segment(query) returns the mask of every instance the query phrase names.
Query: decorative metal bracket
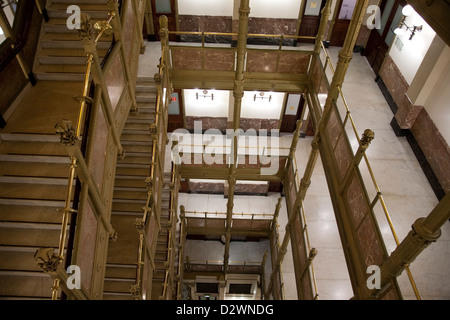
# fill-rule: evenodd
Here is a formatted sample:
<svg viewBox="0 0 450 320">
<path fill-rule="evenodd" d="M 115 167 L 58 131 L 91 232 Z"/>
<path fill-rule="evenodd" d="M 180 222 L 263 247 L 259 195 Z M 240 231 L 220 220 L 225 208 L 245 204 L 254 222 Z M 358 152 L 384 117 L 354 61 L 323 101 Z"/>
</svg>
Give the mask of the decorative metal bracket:
<svg viewBox="0 0 450 320">
<path fill-rule="evenodd" d="M 79 140 L 76 134 L 75 128 L 73 126 L 71 121 L 63 119 L 63 120 L 59 121 L 55 126 L 55 133 L 60 136 L 60 142 L 65 145 L 68 146 L 72 146 L 76 144 Z"/>
<path fill-rule="evenodd" d="M 81 14 L 81 16 L 80 29 L 78 29 L 79 35 L 82 40 L 90 40 L 94 37 L 95 33 L 95 29 L 93 27 L 90 16 L 86 14 Z"/>
<path fill-rule="evenodd" d="M 34 256 L 34 258 L 40 268 L 45 272 L 56 272 L 56 271 L 58 267 L 61 262 L 57 254 L 56 255 L 53 248 L 40 248 L 42 249 L 38 249 Z"/>
</svg>

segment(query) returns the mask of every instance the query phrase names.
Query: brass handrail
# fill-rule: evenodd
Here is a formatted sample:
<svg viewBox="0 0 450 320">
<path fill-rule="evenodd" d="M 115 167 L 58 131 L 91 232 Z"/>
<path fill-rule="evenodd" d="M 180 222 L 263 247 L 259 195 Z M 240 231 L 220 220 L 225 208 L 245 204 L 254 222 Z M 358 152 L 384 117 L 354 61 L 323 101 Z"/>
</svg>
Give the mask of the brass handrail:
<svg viewBox="0 0 450 320">
<path fill-rule="evenodd" d="M 266 216 L 271 217 L 273 218 L 274 214 L 272 213 L 247 213 L 241 212 L 243 213 L 233 213 L 233 216 L 241 216 L 264 217 Z M 214 216 L 221 215 L 227 215 L 227 212 L 223 212 L 199 211 L 187 211 L 186 209 L 185 213 L 196 214 L 201 214 L 205 215 L 205 219 L 208 215 L 216 215 Z M 185 217 L 188 218 L 198 218 L 196 217 Z M 201 218 L 203 217 L 198 217 Z"/>
<path fill-rule="evenodd" d="M 200 32 L 178 31 L 169 31 L 169 34 L 178 35 L 203 35 L 201 36 L 207 35 L 211 35 L 216 36 L 214 35 L 227 36 L 238 36 L 238 33 L 232 33 L 234 32 L 229 33 L 225 32 L 204 32 L 198 31 Z M 247 36 L 250 37 L 263 37 L 282 38 L 303 39 L 307 39 L 314 40 L 317 38 L 314 36 L 298 36 L 294 35 L 272 34 L 260 34 L 248 33 Z"/>
<path fill-rule="evenodd" d="M 176 216 L 176 204 L 174 204 L 174 190 L 170 189 L 170 198 L 169 213 L 168 228 L 167 253 L 166 268 L 164 277 L 162 297 L 166 300 L 167 288 L 169 286 L 170 274 L 170 269 L 173 268 L 173 255 L 174 249 L 172 226 L 176 225 L 175 224 Z M 176 185 L 176 171 L 175 166 L 172 162 L 171 184 Z"/>
<path fill-rule="evenodd" d="M 216 265 L 223 265 L 224 260 L 189 260 L 190 265 L 195 264 Z M 250 266 L 257 266 L 262 264 L 262 262 L 250 261 L 229 261 L 229 264 L 237 265 Z"/>
<path fill-rule="evenodd" d="M 376 180 L 372 169 L 367 156 L 364 152 L 363 156 L 369 172 L 372 182 L 377 193 L 371 204 L 372 209 L 378 200 L 380 201 L 383 210 L 392 234 L 397 246 L 400 244 L 388 210 L 382 194 L 378 184 Z M 353 130 L 359 142 L 359 135 L 354 121 L 352 116 L 347 102 L 344 96 L 340 86 L 338 86 L 339 94 L 343 102 L 344 106 L 346 110 L 346 117 L 344 123 L 349 119 Z M 421 297 L 419 293 L 413 277 L 409 268 L 409 266 L 405 266 L 405 269 L 417 300 L 421 300 Z M 324 69 L 329 66 L 333 74 L 335 73 L 332 60 L 322 41 L 321 46 L 326 58 L 326 63 Z"/>
<path fill-rule="evenodd" d="M 65 202 L 65 206 L 63 210 L 63 216 L 57 257 L 61 263 L 64 259 L 64 249 L 67 236 L 69 216 L 76 211 L 71 207 L 73 187 L 73 183 L 75 179 L 77 161 L 76 157 L 71 157 L 70 169 L 69 174 Z M 77 140 L 80 142 L 87 104 L 89 101 L 88 93 L 93 59 L 94 57 L 92 53 L 88 55 L 86 63 L 86 69 L 82 95 L 81 99 L 77 125 L 75 133 Z M 60 287 L 60 280 L 55 278 L 52 288 L 52 300 L 57 300 Z M 95 47 L 104 33 L 107 29 L 104 27 L 97 29 L 100 31 L 94 41 L 94 45 Z M 111 21 L 115 16 L 115 12 L 110 12 L 108 21 L 103 21 L 103 26 L 110 26 Z"/>
</svg>

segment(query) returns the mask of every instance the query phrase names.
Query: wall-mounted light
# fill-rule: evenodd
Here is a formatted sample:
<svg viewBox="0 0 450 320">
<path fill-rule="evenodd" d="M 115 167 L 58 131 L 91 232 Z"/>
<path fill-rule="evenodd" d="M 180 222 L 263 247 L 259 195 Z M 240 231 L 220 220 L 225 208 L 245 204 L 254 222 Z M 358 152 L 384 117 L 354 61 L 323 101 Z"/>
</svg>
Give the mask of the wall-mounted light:
<svg viewBox="0 0 450 320">
<path fill-rule="evenodd" d="M 269 97 L 265 97 L 265 93 L 264 92 L 260 92 L 258 97 L 256 93 L 254 95 L 254 99 L 252 100 L 256 101 L 257 98 L 264 100 L 265 99 L 269 99 L 269 102 L 271 102 L 272 96 L 271 94 Z"/>
<path fill-rule="evenodd" d="M 207 98 L 211 98 L 211 100 L 214 100 L 214 94 L 208 95 L 208 90 L 203 90 L 203 95 L 200 95 L 197 91 L 196 94 L 196 98 L 198 101 L 199 97 Z"/>
<path fill-rule="evenodd" d="M 402 10 L 402 14 L 403 16 L 400 22 L 400 26 L 393 31 L 397 35 L 403 35 L 406 31 L 410 31 L 411 33 L 409 40 L 412 40 L 416 32 L 420 32 L 421 31 L 423 27 L 422 25 L 418 26 L 413 25 L 412 27 L 408 26 L 405 21 L 406 21 L 406 18 L 414 13 L 414 9 L 409 5 L 406 5 Z"/>
</svg>

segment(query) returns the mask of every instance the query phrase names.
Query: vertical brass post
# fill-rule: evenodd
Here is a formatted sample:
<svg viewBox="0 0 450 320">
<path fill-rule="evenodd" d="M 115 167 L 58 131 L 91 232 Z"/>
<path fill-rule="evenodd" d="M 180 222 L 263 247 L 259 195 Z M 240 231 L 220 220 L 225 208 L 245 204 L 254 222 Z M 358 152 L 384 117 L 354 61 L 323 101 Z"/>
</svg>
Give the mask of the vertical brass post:
<svg viewBox="0 0 450 320">
<path fill-rule="evenodd" d="M 365 13 L 365 9 L 367 6 L 368 0 L 364 0 L 360 1 L 357 1 L 354 10 L 343 46 L 339 53 L 338 62 L 329 89 L 322 116 L 316 129 L 316 133 L 314 139 L 317 143 L 320 138 L 321 133 L 327 124 L 331 110 L 338 97 L 340 88 L 343 82 L 349 64 L 353 55 L 353 50 Z M 315 50 L 320 51 L 320 42 L 316 42 Z"/>
<path fill-rule="evenodd" d="M 231 224 L 233 211 L 234 193 L 236 181 L 236 173 L 238 154 L 238 144 L 239 136 L 237 133 L 240 127 L 241 104 L 244 93 L 244 67 L 245 63 L 246 47 L 248 28 L 248 20 L 250 11 L 249 0 L 241 0 L 239 11 L 239 20 L 237 50 L 237 60 L 235 76 L 235 84 L 233 93 L 234 99 L 233 121 L 232 150 L 232 162 L 230 166 L 230 172 L 227 209 L 227 225 L 226 240 L 224 258 L 224 272 L 227 272 L 229 260 L 229 251 L 231 236 Z"/>
</svg>

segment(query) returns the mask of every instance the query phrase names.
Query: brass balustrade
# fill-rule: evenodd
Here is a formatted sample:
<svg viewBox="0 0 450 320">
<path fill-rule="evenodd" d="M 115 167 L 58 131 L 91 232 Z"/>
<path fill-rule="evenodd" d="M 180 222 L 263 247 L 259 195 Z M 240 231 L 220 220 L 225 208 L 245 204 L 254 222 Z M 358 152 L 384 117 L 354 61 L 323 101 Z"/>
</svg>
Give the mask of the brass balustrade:
<svg viewBox="0 0 450 320">
<path fill-rule="evenodd" d="M 166 264 L 166 268 L 163 285 L 162 299 L 170 300 L 173 289 L 173 276 L 175 256 L 175 243 L 176 235 L 174 235 L 176 232 L 177 212 L 177 198 L 179 182 L 178 166 L 172 163 L 172 170 L 170 186 L 170 201 L 169 210 L 168 233 L 168 238 L 167 242 L 168 248 Z M 171 290 L 167 290 L 169 286 Z"/>
<path fill-rule="evenodd" d="M 169 98 L 171 94 L 171 87 L 168 75 L 168 63 L 170 60 L 168 48 L 167 18 L 163 15 L 160 19 L 161 26 L 160 35 L 162 44 L 161 48 L 162 52 L 157 72 L 154 77 L 157 90 L 155 113 L 155 119 L 153 123 L 150 123 L 149 130 L 152 136 L 152 156 L 150 164 L 150 174 L 145 181 L 147 188 L 147 195 L 146 204 L 143 208 L 143 215 L 141 219 L 137 219 L 136 225 L 139 236 L 138 255 L 136 278 L 135 284 L 130 287 L 130 292 L 134 295 L 135 299 L 143 299 L 142 284 L 142 274 L 141 269 L 145 264 L 143 257 L 144 250 L 151 265 L 151 269 L 156 270 L 154 258 L 155 240 L 152 248 L 145 244 L 149 243 L 149 237 L 155 237 L 161 229 L 160 214 L 161 201 L 160 200 L 161 188 L 155 183 L 156 177 L 160 181 L 164 181 L 164 160 L 163 162 L 164 150 L 159 149 L 158 145 L 165 146 L 166 141 L 162 139 L 167 135 L 166 129 L 167 127 L 167 114 Z M 157 230 L 155 234 L 147 234 L 146 227 L 148 221 L 153 213 L 157 224 Z"/>
<path fill-rule="evenodd" d="M 227 212 L 222 212 L 196 211 L 187 211 L 186 209 L 185 213 L 188 214 L 193 214 L 195 215 L 200 214 L 204 215 L 204 218 L 212 218 L 212 216 L 225 215 L 226 217 Z M 241 212 L 243 213 L 233 213 L 233 217 L 236 216 L 243 216 L 241 217 L 247 216 L 251 216 L 253 221 L 254 217 L 260 218 L 269 217 L 273 218 L 274 214 L 272 213 L 247 213 Z M 188 216 L 185 217 L 188 218 Z M 192 216 L 195 217 L 197 216 Z"/>
<path fill-rule="evenodd" d="M 371 180 L 376 191 L 376 194 L 374 198 L 371 203 L 371 208 L 373 209 L 378 201 L 380 201 L 381 206 L 397 246 L 400 244 L 398 237 L 396 232 L 389 212 L 384 199 L 383 195 L 377 182 L 368 158 L 364 152 L 362 155 L 370 175 Z M 347 102 L 342 91 L 340 85 L 338 88 L 340 97 L 342 101 L 346 112 L 343 124 L 344 129 L 349 120 L 354 133 L 359 141 L 359 136 L 354 120 L 352 116 Z M 333 61 L 323 43 L 321 41 L 321 47 L 325 57 L 324 71 L 326 72 L 326 68 L 329 67 L 333 75 L 335 73 L 335 69 L 333 65 Z M 417 300 L 421 300 L 419 292 L 411 272 L 408 265 L 404 267 L 406 271 L 413 290 Z M 341 133 L 342 135 L 343 129 Z"/>
<path fill-rule="evenodd" d="M 72 209 L 72 196 L 77 164 L 77 157 L 73 156 L 71 158 L 67 189 L 65 200 L 65 206 L 63 210 L 62 224 L 61 228 L 60 237 L 57 255 L 56 257 L 59 265 L 64 259 L 64 250 L 67 237 L 69 219 L 71 214 L 78 211 Z M 85 113 L 87 108 L 87 104 L 92 102 L 92 99 L 88 96 L 88 92 L 90 83 L 90 78 L 93 60 L 94 55 L 92 53 L 88 55 L 86 63 L 86 69 L 82 96 L 77 100 L 80 100 L 80 109 L 75 132 L 72 131 L 73 136 L 69 138 L 80 142 L 82 134 L 82 128 L 84 125 Z M 94 41 L 94 45 L 95 47 L 103 34 L 111 27 L 110 24 L 116 13 L 110 13 L 110 18 L 106 21 L 101 21 L 95 24 L 95 28 L 99 31 Z M 61 283 L 61 279 L 55 279 L 52 288 L 52 300 L 57 300 Z M 83 288 L 84 298 L 88 297 Z"/>
</svg>

